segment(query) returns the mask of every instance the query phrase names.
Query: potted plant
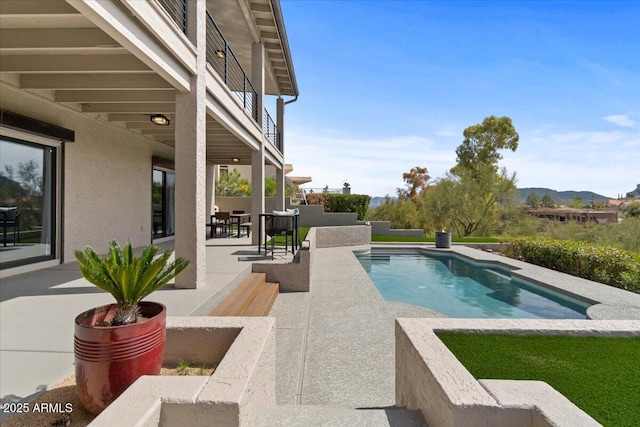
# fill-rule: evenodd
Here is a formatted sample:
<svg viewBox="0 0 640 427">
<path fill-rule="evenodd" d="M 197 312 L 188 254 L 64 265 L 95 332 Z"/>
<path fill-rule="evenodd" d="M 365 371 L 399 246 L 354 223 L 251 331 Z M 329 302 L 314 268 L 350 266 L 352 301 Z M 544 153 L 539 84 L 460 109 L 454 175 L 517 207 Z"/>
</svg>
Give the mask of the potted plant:
<svg viewBox="0 0 640 427">
<path fill-rule="evenodd" d="M 147 296 L 164 285 L 187 267 L 190 261 L 180 258 L 168 263 L 173 250 L 168 250 L 156 258 L 159 247 L 147 246 L 140 257 L 133 256 L 133 248 L 129 242 L 122 248 L 113 240 L 109 245 L 109 253 L 103 258 L 88 246 L 84 251 L 76 250 L 75 255 L 80 265 L 80 271 L 86 280 L 113 295 L 117 303 L 93 308 L 77 316 L 75 322 L 74 347 L 76 382 L 81 402 L 90 413 L 98 414 L 142 375 L 158 375 L 162 365 L 166 332 L 165 326 L 166 308 L 163 304 L 140 301 Z"/>
</svg>

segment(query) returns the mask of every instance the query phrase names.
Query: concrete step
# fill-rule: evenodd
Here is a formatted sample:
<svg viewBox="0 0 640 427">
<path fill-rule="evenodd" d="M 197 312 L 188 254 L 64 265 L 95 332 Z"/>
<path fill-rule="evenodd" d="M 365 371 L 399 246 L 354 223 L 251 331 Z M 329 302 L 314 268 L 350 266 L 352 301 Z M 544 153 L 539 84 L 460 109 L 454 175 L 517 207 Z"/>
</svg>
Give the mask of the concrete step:
<svg viewBox="0 0 640 427">
<path fill-rule="evenodd" d="M 366 408 L 358 409 L 329 406 L 295 405 L 280 405 L 264 411 L 258 416 L 257 427 L 302 427 L 327 426 L 364 427 L 427 427 L 422 414 L 418 411 L 412 411 L 402 408 L 391 407 L 383 408 Z"/>
</svg>

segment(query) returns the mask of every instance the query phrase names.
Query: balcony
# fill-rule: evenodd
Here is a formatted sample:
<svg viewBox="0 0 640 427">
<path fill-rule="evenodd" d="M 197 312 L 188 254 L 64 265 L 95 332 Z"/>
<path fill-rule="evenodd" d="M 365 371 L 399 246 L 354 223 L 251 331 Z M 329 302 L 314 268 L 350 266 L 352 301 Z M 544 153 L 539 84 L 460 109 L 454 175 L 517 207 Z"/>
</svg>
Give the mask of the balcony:
<svg viewBox="0 0 640 427">
<path fill-rule="evenodd" d="M 208 63 L 223 81 L 228 88 L 233 92 L 238 103 L 257 123 L 258 113 L 257 93 L 252 83 L 210 13 L 207 12 L 206 58 Z M 187 25 L 187 12 L 186 0 L 157 0 L 181 30 L 186 33 Z M 262 127 L 264 136 L 278 151 L 282 152 L 282 141 L 280 133 L 274 121 L 265 108 Z"/>
</svg>

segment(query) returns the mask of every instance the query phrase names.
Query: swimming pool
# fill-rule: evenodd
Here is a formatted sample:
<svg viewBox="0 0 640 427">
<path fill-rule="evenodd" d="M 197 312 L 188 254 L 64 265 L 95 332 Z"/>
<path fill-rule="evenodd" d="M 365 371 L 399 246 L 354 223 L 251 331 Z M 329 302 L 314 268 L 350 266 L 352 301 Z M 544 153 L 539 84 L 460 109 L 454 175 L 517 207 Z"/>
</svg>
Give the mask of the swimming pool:
<svg viewBox="0 0 640 427">
<path fill-rule="evenodd" d="M 558 319 L 585 319 L 588 304 L 533 284 L 512 278 L 508 268 L 486 268 L 481 265 L 469 262 L 453 255 L 435 255 L 415 252 L 409 253 L 390 253 L 374 249 L 369 253 L 356 255 L 360 262 L 379 291 L 386 300 L 414 304 L 434 310 L 453 318 L 535 318 Z"/>
</svg>

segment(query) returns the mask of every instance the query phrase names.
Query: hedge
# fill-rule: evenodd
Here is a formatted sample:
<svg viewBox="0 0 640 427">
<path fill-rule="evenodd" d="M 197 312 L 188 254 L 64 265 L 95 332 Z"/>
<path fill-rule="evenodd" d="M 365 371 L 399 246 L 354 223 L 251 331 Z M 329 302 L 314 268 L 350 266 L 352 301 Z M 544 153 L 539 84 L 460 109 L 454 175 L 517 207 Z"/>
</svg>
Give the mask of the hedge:
<svg viewBox="0 0 640 427">
<path fill-rule="evenodd" d="M 556 240 L 547 238 L 514 238 L 506 241 L 507 245 L 503 250 L 504 255 L 527 262 L 559 271 L 579 277 L 613 286 L 640 294 L 640 254 L 635 252 L 627 251 L 608 246 L 602 246 L 581 242 Z"/>
<path fill-rule="evenodd" d="M 357 213 L 357 219 L 361 221 L 364 220 L 369 204 L 371 198 L 367 195 L 351 194 L 348 195 L 344 194 L 336 194 L 330 193 L 326 195 L 326 207 L 328 212 L 352 212 Z"/>
</svg>

